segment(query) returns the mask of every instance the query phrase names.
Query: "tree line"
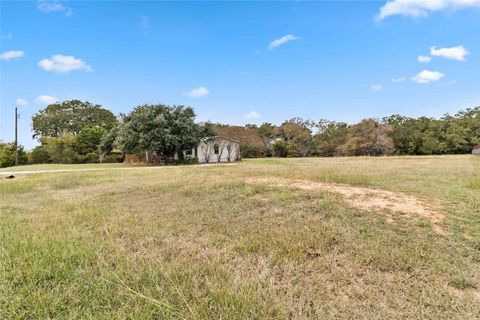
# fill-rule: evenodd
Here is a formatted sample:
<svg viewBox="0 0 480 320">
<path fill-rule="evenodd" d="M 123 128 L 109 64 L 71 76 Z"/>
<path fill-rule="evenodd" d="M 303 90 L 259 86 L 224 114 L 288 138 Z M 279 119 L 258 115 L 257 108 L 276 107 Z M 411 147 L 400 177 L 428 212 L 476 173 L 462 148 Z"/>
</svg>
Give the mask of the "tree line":
<svg viewBox="0 0 480 320">
<path fill-rule="evenodd" d="M 33 136 L 40 144 L 28 153 L 19 145 L 19 164 L 121 162 L 125 154 L 138 154 L 148 163 L 154 158 L 160 158 L 169 163 L 175 153 L 195 147 L 201 139 L 207 139 L 217 135 L 240 140 L 241 157 L 250 157 L 363 156 L 454 154 L 470 153 L 473 147 L 480 143 L 480 107 L 469 108 L 452 115 L 447 114 L 439 119 L 424 117 L 414 118 L 398 115 L 394 115 L 380 119 L 365 119 L 355 124 L 325 120 L 316 121 L 294 118 L 277 125 L 266 123 L 260 125 L 248 124 L 244 126 L 235 126 L 217 123 L 196 123 L 194 109 L 185 106 L 151 105 L 140 105 L 127 114 L 120 114 L 118 118 L 109 110 L 100 105 L 78 100 L 70 100 L 49 105 L 32 117 Z M 0 143 L 0 167 L 14 165 L 15 150 L 14 143 Z"/>
<path fill-rule="evenodd" d="M 277 126 L 270 123 L 264 123 L 260 125 L 232 126 L 218 124 L 214 127 L 219 134 L 234 138 L 240 141 L 243 155 L 247 157 L 263 157 L 267 156 L 288 157 L 320 156 L 324 157 L 343 156 L 419 155 L 460 154 L 470 153 L 474 147 L 480 143 L 480 106 L 460 111 L 454 115 L 447 114 L 439 119 L 424 117 L 415 118 L 398 115 L 393 115 L 380 120 L 371 118 L 362 120 L 355 124 L 350 124 L 322 119 L 318 122 L 296 118 L 290 119 Z"/>
</svg>

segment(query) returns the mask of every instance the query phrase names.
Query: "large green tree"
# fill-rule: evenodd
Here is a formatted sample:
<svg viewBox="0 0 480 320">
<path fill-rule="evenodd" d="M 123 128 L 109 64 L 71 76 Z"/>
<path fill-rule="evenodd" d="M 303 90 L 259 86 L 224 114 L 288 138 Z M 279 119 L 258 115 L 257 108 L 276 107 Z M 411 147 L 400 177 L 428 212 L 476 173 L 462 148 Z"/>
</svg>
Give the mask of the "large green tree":
<svg viewBox="0 0 480 320">
<path fill-rule="evenodd" d="M 125 116 L 118 132 L 118 140 L 122 150 L 126 153 L 144 153 L 148 156 L 150 154 L 164 157 L 166 161 L 176 153 L 193 147 L 199 143 L 200 139 L 210 134 L 210 130 L 208 126 L 203 126 L 195 123 L 195 114 L 193 108 L 182 106 L 171 106 L 160 104 L 155 105 L 144 105 L 136 107 L 132 112 Z"/>
<path fill-rule="evenodd" d="M 445 114 L 441 119 L 430 118 L 426 117 L 412 118 L 399 115 L 394 115 L 384 118 L 383 122 L 392 128 L 391 136 L 394 142 L 396 154 L 406 154 L 417 155 L 470 153 L 473 147 L 480 142 L 480 107 L 476 107 L 460 111 L 454 115 Z"/>
<path fill-rule="evenodd" d="M 311 155 L 313 149 L 312 136 L 312 129 L 314 125 L 311 121 L 300 119 L 302 118 L 293 118 L 293 119 L 286 121 L 279 127 L 278 132 L 279 136 L 287 143 L 289 156 L 295 156 L 299 157 Z"/>
<path fill-rule="evenodd" d="M 390 136 L 391 127 L 387 125 L 380 123 L 374 119 L 365 119 L 359 123 L 351 126 L 348 130 L 347 139 L 346 143 L 339 147 L 339 153 L 352 156 L 364 156 L 366 155 L 371 156 L 388 155 L 392 153 L 394 149 L 393 141 Z"/>
<path fill-rule="evenodd" d="M 34 132 L 34 136 L 40 139 L 43 137 L 58 137 L 65 133 L 70 133 L 77 136 L 85 127 L 98 127 L 109 130 L 116 125 L 117 121 L 116 117 L 111 111 L 104 108 L 100 105 L 95 105 L 87 101 L 72 100 L 51 104 L 33 116 L 32 121 L 32 127 Z"/>
<path fill-rule="evenodd" d="M 447 153 L 470 153 L 473 147 L 479 143 L 480 143 L 480 107 L 471 108 L 459 112 L 453 116 L 447 114 L 440 119 L 442 128 L 441 129 L 441 138 L 445 144 Z"/>
<path fill-rule="evenodd" d="M 91 159 L 86 159 L 86 154 L 81 154 L 78 152 L 79 148 L 78 140 L 76 136 L 71 133 L 65 133 L 58 137 L 43 137 L 41 141 L 44 148 L 47 152 L 49 156 L 49 160 L 53 163 L 65 163 L 69 164 L 73 163 L 92 162 L 96 161 L 87 161 Z"/>
<path fill-rule="evenodd" d="M 347 123 L 331 121 L 322 119 L 318 122 L 317 127 L 317 131 L 313 138 L 313 142 L 315 150 L 315 154 L 321 156 L 330 157 L 334 156 L 338 154 L 338 147 L 342 145 L 347 141 L 348 127 Z"/>
<path fill-rule="evenodd" d="M 99 147 L 102 139 L 108 132 L 107 130 L 101 127 L 91 126 L 87 126 L 82 129 L 77 136 L 78 148 L 77 150 L 80 154 L 97 153 L 100 151 Z"/>
</svg>

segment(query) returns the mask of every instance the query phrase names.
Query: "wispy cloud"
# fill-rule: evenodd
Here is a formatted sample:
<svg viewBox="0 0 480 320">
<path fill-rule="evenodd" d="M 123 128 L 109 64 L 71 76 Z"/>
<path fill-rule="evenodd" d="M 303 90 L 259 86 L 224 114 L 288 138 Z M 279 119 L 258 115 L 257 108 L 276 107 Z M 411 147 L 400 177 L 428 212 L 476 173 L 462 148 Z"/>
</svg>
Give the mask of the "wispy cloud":
<svg viewBox="0 0 480 320">
<path fill-rule="evenodd" d="M 150 18 L 148 16 L 144 15 L 139 15 L 140 25 L 142 28 L 146 28 L 148 27 L 150 22 Z"/>
<path fill-rule="evenodd" d="M 13 35 L 10 31 L 9 33 L 4 34 L 0 36 L 0 40 L 5 40 L 10 39 L 14 36 Z"/>
<path fill-rule="evenodd" d="M 406 81 L 406 77 L 399 77 L 397 78 L 393 78 L 391 81 L 394 83 L 401 83 Z"/>
<path fill-rule="evenodd" d="M 52 1 L 40 0 L 38 1 L 37 2 L 37 8 L 41 11 L 45 13 L 60 12 L 64 12 L 66 16 L 70 16 L 73 14 L 73 10 L 69 7 L 64 4 L 64 2 L 60 2 L 55 0 Z"/>
<path fill-rule="evenodd" d="M 427 17 L 430 12 L 445 10 L 449 10 L 452 11 L 467 8 L 480 7 L 480 0 L 390 0 L 382 6 L 379 13 L 375 18 L 378 21 L 390 16 L 399 15 L 413 17 Z"/>
<path fill-rule="evenodd" d="M 49 59 L 44 59 L 38 62 L 39 66 L 46 71 L 53 72 L 62 73 L 66 73 L 77 70 L 82 70 L 87 72 L 91 72 L 93 71 L 92 67 L 82 60 L 78 59 L 73 56 L 66 56 L 58 54 L 53 56 Z"/>
<path fill-rule="evenodd" d="M 20 98 L 17 98 L 15 102 L 16 105 L 19 106 L 23 107 L 28 105 L 28 101 L 24 99 Z"/>
<path fill-rule="evenodd" d="M 445 76 L 443 73 L 437 71 L 423 70 L 416 75 L 411 78 L 411 80 L 421 84 L 426 84 L 434 81 L 438 81 L 439 80 Z"/>
<path fill-rule="evenodd" d="M 417 61 L 421 63 L 427 63 L 431 61 L 431 57 L 427 56 L 420 55 L 417 57 Z"/>
<path fill-rule="evenodd" d="M 290 41 L 296 40 L 299 39 L 299 38 L 291 34 L 288 34 L 284 36 L 269 43 L 268 50 L 273 50 L 273 49 L 282 45 Z"/>
<path fill-rule="evenodd" d="M 370 87 L 372 90 L 377 92 L 383 89 L 383 85 L 381 84 L 373 84 L 375 85 L 371 85 Z"/>
<path fill-rule="evenodd" d="M 195 98 L 206 96 L 210 94 L 210 92 L 207 87 L 202 86 L 194 89 L 193 89 L 185 94 L 186 95 L 190 97 Z"/>
<path fill-rule="evenodd" d="M 36 104 L 43 105 L 47 105 L 52 104 L 59 101 L 60 100 L 55 97 L 47 95 L 43 95 L 36 97 L 34 101 Z"/>
<path fill-rule="evenodd" d="M 0 55 L 0 60 L 8 60 L 22 57 L 24 56 L 24 52 L 22 51 L 7 51 L 1 54 Z"/>
<path fill-rule="evenodd" d="M 255 111 L 251 111 L 245 115 L 246 118 L 251 119 L 257 119 L 261 117 L 261 115 Z"/>
<path fill-rule="evenodd" d="M 438 49 L 434 46 L 433 45 L 430 49 L 430 54 L 433 56 L 439 56 L 444 58 L 457 60 L 460 61 L 465 61 L 465 57 L 470 53 L 462 46 L 459 46 L 447 48 L 438 48 Z"/>
</svg>

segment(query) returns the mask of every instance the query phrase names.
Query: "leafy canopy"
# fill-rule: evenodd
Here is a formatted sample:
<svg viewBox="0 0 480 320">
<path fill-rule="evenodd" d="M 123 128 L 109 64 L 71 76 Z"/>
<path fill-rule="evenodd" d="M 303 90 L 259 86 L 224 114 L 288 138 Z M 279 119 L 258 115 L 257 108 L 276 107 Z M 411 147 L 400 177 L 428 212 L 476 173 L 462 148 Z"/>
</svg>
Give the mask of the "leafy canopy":
<svg viewBox="0 0 480 320">
<path fill-rule="evenodd" d="M 137 107 L 123 119 L 123 123 L 120 128 L 118 134 L 118 140 L 122 150 L 127 153 L 133 153 L 148 152 L 159 156 L 170 157 L 176 152 L 191 148 L 198 144 L 201 138 L 211 135 L 211 131 L 210 126 L 195 124 L 195 114 L 192 108 L 183 106 L 171 106 L 160 104 L 155 105 L 143 105 Z"/>
<path fill-rule="evenodd" d="M 68 100 L 63 102 L 51 104 L 36 114 L 32 118 L 33 136 L 41 139 L 43 137 L 58 137 L 64 133 L 70 133 L 77 136 L 85 127 L 99 127 L 108 131 L 116 125 L 117 121 L 116 117 L 111 111 L 104 108 L 100 105 L 95 105 L 87 101 L 75 100 Z"/>
</svg>

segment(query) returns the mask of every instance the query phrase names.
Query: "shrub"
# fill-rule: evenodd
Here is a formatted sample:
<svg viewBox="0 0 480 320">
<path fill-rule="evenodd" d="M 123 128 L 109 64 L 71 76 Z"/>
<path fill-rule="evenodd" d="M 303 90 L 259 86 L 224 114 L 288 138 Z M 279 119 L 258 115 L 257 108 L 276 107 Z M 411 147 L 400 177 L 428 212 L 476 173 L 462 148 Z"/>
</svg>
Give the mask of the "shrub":
<svg viewBox="0 0 480 320">
<path fill-rule="evenodd" d="M 15 165 L 15 144 L 13 143 L 0 143 L 0 167 L 6 167 Z M 27 154 L 26 153 L 23 148 L 23 146 L 19 145 L 18 148 L 18 164 L 26 164 L 28 160 Z"/>
<path fill-rule="evenodd" d="M 42 146 L 36 146 L 28 155 L 29 157 L 28 162 L 32 164 L 37 164 L 48 163 L 50 159 L 50 157 L 47 150 Z"/>
<path fill-rule="evenodd" d="M 116 153 L 112 153 L 107 155 L 103 158 L 102 163 L 120 163 L 123 161 L 123 157 L 122 153 L 118 152 Z"/>
<path fill-rule="evenodd" d="M 180 160 L 181 159 L 177 160 L 174 161 L 174 165 L 188 165 L 197 164 L 199 163 L 197 158 L 195 157 L 190 157 L 192 158 L 187 158 Z"/>
<path fill-rule="evenodd" d="M 283 140 L 278 140 L 274 142 L 272 146 L 273 151 L 273 155 L 277 157 L 287 157 L 289 148 L 287 142 L 286 142 Z"/>
<path fill-rule="evenodd" d="M 42 138 L 42 143 L 46 149 L 53 163 L 63 163 L 68 164 L 75 163 L 79 163 L 83 162 L 83 157 L 77 151 L 77 141 L 76 137 L 72 134 L 67 133 L 59 137 L 46 137 Z"/>
<path fill-rule="evenodd" d="M 99 153 L 97 152 L 90 152 L 81 157 L 83 158 L 83 161 L 85 163 L 98 163 L 100 162 Z"/>
</svg>

